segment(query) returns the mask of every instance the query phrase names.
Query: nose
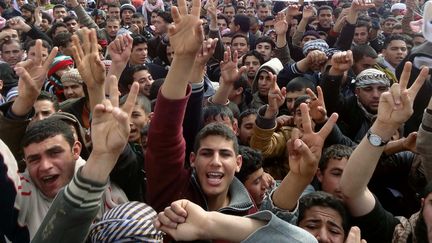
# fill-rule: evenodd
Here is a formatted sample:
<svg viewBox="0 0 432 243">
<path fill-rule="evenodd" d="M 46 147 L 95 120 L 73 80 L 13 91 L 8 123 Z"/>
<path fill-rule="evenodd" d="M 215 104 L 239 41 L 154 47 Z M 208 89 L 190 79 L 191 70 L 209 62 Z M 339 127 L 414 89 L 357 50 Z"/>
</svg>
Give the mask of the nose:
<svg viewBox="0 0 432 243">
<path fill-rule="evenodd" d="M 51 169 L 53 166 L 50 160 L 47 158 L 43 156 L 41 159 L 39 166 L 39 170 L 43 171 L 47 171 Z"/>
<path fill-rule="evenodd" d="M 374 89 L 373 94 L 373 98 L 378 99 L 379 99 L 379 98 L 381 94 L 377 89 Z"/>
<path fill-rule="evenodd" d="M 213 167 L 220 167 L 221 165 L 221 155 L 220 157 L 219 153 L 215 152 L 217 153 L 214 153 L 211 159 L 210 165 Z"/>
<path fill-rule="evenodd" d="M 324 228 L 326 227 L 322 227 L 318 233 L 317 237 L 316 235 L 316 239 L 317 239 L 319 243 L 329 243 L 330 241 L 328 233 L 326 229 Z"/>
</svg>

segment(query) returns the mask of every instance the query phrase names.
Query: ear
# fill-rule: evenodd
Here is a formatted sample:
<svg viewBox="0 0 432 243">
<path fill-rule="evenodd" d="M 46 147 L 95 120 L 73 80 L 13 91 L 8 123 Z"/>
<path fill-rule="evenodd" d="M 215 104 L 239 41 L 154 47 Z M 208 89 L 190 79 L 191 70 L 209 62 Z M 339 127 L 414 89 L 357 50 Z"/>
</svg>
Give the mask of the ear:
<svg viewBox="0 0 432 243">
<path fill-rule="evenodd" d="M 355 88 L 355 94 L 357 97 L 360 91 L 360 88 Z"/>
<path fill-rule="evenodd" d="M 79 159 L 77 158 L 79 158 L 82 147 L 82 145 L 79 141 L 75 141 L 72 147 L 72 151 L 74 159 L 77 160 Z"/>
<path fill-rule="evenodd" d="M 322 182 L 323 175 L 320 169 L 318 167 L 316 174 L 316 176 L 320 183 Z"/>
<path fill-rule="evenodd" d="M 190 165 L 192 168 L 196 168 L 195 167 L 196 154 L 193 152 L 192 151 L 189 158 L 190 160 Z"/>
<path fill-rule="evenodd" d="M 241 155 L 237 155 L 236 160 L 236 172 L 238 173 L 240 171 L 242 164 L 242 157 Z"/>
<path fill-rule="evenodd" d="M 238 122 L 236 118 L 234 118 L 234 121 L 232 125 L 234 133 L 235 133 L 237 136 L 239 132 L 238 123 Z"/>
<path fill-rule="evenodd" d="M 421 208 L 423 208 L 425 203 L 425 198 L 421 198 Z"/>
<path fill-rule="evenodd" d="M 243 87 L 240 87 L 234 91 L 236 95 L 238 95 L 242 94 L 244 90 Z"/>
</svg>

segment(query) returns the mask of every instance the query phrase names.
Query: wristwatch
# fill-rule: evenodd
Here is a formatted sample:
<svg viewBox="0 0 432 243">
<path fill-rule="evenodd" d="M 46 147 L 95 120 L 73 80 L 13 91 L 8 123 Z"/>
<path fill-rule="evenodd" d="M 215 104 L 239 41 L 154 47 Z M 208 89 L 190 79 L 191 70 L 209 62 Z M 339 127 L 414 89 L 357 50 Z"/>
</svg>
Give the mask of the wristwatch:
<svg viewBox="0 0 432 243">
<path fill-rule="evenodd" d="M 373 133 L 369 130 L 367 134 L 367 138 L 371 145 L 376 147 L 380 147 L 385 145 L 389 142 L 387 141 L 384 142 L 382 138 L 378 135 Z"/>
</svg>

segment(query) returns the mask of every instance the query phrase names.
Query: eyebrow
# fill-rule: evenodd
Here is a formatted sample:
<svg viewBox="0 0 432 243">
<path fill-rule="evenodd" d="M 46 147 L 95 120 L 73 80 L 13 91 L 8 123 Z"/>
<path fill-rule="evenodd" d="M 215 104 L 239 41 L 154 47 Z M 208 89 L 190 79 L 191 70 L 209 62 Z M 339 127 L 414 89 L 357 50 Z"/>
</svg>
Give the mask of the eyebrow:
<svg viewBox="0 0 432 243">
<path fill-rule="evenodd" d="M 58 151 L 64 151 L 63 147 L 62 147 L 59 145 L 54 145 L 53 147 L 46 149 L 48 150 L 43 151 L 43 153 L 48 153 L 48 154 Z M 41 154 L 30 154 L 30 155 L 26 157 L 26 160 L 34 159 L 42 157 L 39 155 Z"/>
</svg>

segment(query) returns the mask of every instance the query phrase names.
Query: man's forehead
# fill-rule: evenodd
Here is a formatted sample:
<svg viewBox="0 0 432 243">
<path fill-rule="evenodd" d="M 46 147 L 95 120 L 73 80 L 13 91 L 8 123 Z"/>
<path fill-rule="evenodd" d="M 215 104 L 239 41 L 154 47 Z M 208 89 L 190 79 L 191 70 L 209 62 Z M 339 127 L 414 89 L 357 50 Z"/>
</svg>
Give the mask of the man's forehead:
<svg viewBox="0 0 432 243">
<path fill-rule="evenodd" d="M 25 147 L 24 146 L 24 150 L 25 156 L 31 156 L 29 155 L 39 154 L 43 153 L 43 152 L 57 147 L 58 148 L 63 148 L 65 149 L 69 147 L 69 145 L 66 140 L 62 134 L 59 134 L 52 136 L 44 139 L 44 140 L 37 142 L 30 143 L 30 144 Z"/>
</svg>

